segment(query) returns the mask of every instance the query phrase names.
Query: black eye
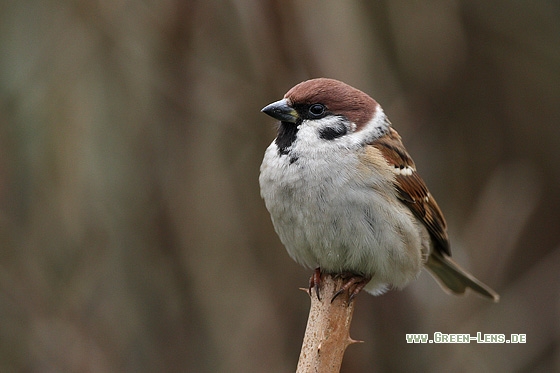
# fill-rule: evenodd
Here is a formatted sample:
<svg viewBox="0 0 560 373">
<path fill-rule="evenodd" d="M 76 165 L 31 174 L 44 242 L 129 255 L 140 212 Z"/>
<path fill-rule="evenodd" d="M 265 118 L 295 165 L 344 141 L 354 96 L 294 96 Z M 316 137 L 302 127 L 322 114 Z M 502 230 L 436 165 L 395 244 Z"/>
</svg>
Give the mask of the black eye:
<svg viewBox="0 0 560 373">
<path fill-rule="evenodd" d="M 321 104 L 312 104 L 309 108 L 308 110 L 310 117 L 315 119 L 320 118 L 325 115 L 326 110 L 325 106 Z"/>
</svg>

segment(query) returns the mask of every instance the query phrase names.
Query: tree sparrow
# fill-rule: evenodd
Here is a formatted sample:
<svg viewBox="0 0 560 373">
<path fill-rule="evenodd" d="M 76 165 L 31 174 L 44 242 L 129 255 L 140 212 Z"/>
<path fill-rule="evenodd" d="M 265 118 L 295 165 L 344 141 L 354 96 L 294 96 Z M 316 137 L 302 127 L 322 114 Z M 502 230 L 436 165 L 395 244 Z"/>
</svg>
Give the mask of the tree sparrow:
<svg viewBox="0 0 560 373">
<path fill-rule="evenodd" d="M 309 268 L 317 268 L 309 283 L 318 289 L 321 272 L 348 278 L 342 290 L 348 290 L 353 298 L 362 288 L 374 295 L 383 294 L 389 287 L 402 288 L 418 276 L 423 264 L 443 287 L 456 294 L 463 294 L 467 288 L 495 301 L 499 299 L 498 294 L 452 261 L 445 219 L 439 207 L 416 170 L 415 165 L 379 104 L 365 93 L 337 80 L 321 78 L 302 82 L 288 91 L 282 99 L 263 108 L 262 112 L 280 121 L 277 137 L 266 150 L 260 170 L 259 181 L 262 195 L 276 231 L 291 257 L 297 262 Z"/>
</svg>

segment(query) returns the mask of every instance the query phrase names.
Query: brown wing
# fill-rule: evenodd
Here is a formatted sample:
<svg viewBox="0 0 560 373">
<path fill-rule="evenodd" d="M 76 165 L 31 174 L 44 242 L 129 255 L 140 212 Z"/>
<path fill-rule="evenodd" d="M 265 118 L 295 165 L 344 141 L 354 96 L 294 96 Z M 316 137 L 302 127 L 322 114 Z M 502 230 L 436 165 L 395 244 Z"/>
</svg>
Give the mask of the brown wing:
<svg viewBox="0 0 560 373">
<path fill-rule="evenodd" d="M 400 135 L 391 127 L 388 134 L 374 141 L 371 145 L 377 148 L 382 154 L 388 163 L 394 167 L 396 187 L 401 200 L 424 224 L 435 242 L 435 247 L 447 255 L 451 255 L 446 223 L 442 213 L 434 198 L 430 194 L 424 182 L 417 172 L 413 161 L 407 152 L 402 143 Z"/>
</svg>

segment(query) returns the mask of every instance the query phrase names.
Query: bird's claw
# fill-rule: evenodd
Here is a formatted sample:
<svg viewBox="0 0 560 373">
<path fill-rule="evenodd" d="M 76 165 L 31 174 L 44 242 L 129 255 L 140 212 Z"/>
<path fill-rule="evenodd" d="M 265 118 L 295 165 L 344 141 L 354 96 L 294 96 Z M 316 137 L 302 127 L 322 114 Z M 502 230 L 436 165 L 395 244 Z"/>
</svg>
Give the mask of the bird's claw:
<svg viewBox="0 0 560 373">
<path fill-rule="evenodd" d="M 348 290 L 349 297 L 348 298 L 348 304 L 355 298 L 355 296 L 359 294 L 372 278 L 351 274 L 347 275 L 342 275 L 343 280 L 345 281 L 341 288 L 335 293 L 331 299 L 331 303 L 340 295 Z"/>
<path fill-rule="evenodd" d="M 309 287 L 308 292 L 311 297 L 312 293 L 312 290 L 314 287 L 317 297 L 318 300 L 321 301 L 320 294 L 320 288 L 322 279 L 321 278 L 321 272 L 320 267 L 316 268 L 313 274 L 310 278 L 309 283 Z"/>
</svg>

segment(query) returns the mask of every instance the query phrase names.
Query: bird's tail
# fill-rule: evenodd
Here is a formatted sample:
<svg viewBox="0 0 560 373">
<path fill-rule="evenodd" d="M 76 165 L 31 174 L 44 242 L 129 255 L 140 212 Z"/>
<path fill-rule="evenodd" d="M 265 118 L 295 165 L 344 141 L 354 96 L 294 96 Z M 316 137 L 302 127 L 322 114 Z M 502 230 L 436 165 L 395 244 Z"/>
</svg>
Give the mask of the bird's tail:
<svg viewBox="0 0 560 373">
<path fill-rule="evenodd" d="M 426 266 L 429 271 L 442 287 L 456 294 L 464 294 L 467 288 L 471 289 L 475 292 L 496 302 L 499 302 L 499 295 L 489 287 L 480 281 L 463 269 L 449 257 L 433 252 L 429 257 Z"/>
</svg>

